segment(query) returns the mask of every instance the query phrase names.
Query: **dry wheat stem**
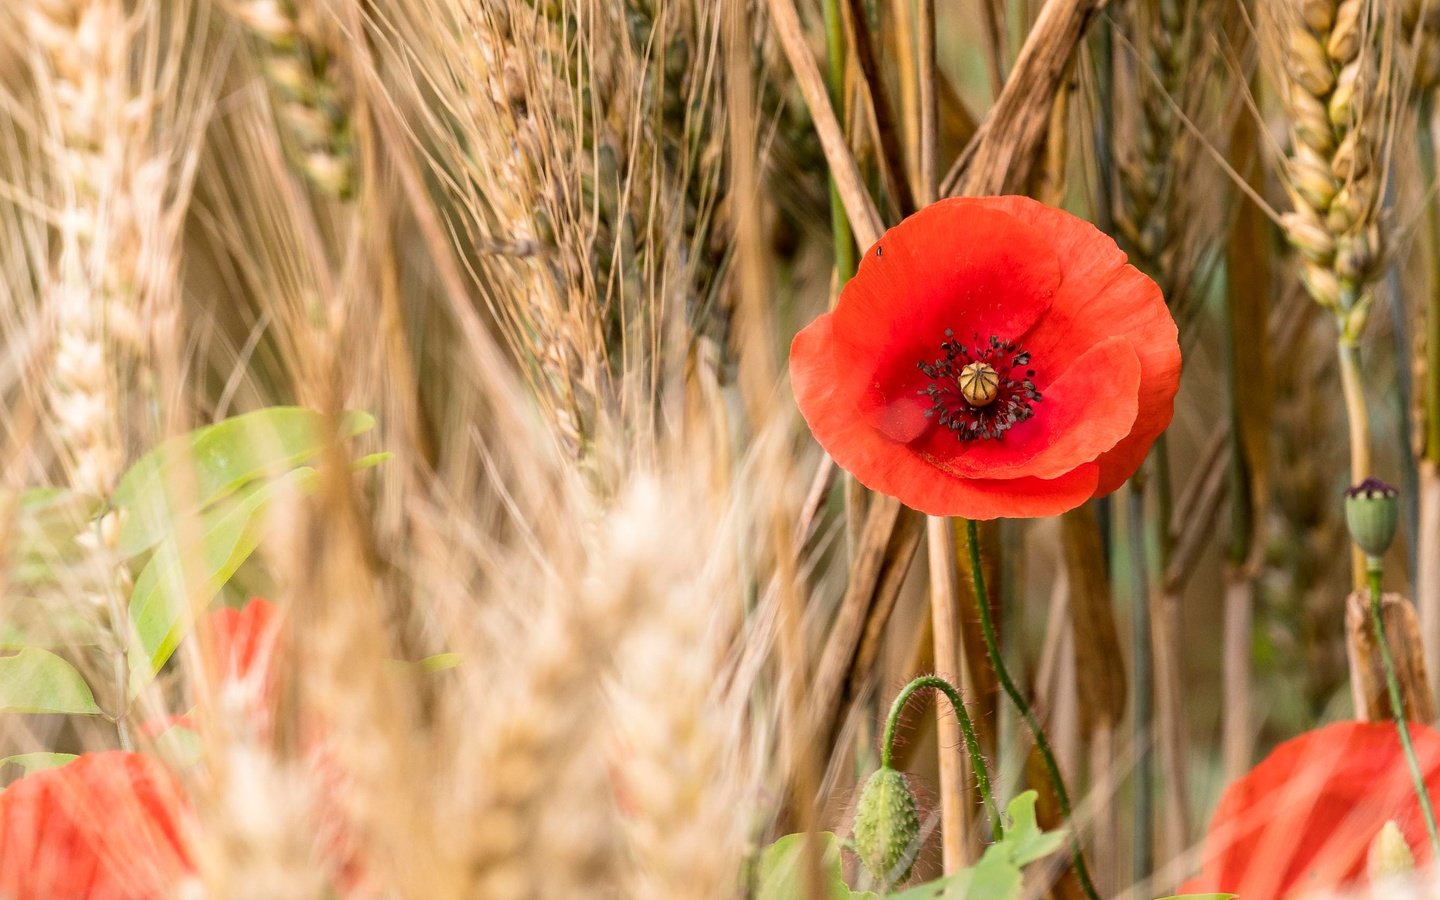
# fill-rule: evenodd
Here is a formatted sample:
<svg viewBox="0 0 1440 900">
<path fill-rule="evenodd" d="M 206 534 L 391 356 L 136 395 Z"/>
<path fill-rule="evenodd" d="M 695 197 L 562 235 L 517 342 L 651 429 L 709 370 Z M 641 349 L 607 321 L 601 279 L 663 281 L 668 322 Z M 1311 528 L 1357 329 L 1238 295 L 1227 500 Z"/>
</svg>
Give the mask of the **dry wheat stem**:
<svg viewBox="0 0 1440 900">
<path fill-rule="evenodd" d="M 1383 153 L 1387 140 L 1384 118 L 1385 59 L 1372 4 L 1366 0 L 1305 0 L 1286 6 L 1273 40 L 1284 42 L 1283 93 L 1291 125 L 1292 147 L 1286 170 L 1293 211 L 1281 217 L 1283 227 L 1301 255 L 1301 280 L 1314 300 L 1335 315 L 1339 332 L 1339 358 L 1350 430 L 1352 484 L 1371 476 L 1369 425 L 1358 362 L 1356 344 L 1372 304 L 1371 283 L 1378 271 L 1383 249 L 1378 215 L 1382 199 Z M 1354 554 L 1351 573 L 1357 587 L 1364 583 L 1364 560 Z"/>
<path fill-rule="evenodd" d="M 336 53 L 322 33 L 320 18 L 325 12 L 322 4 L 300 4 L 293 0 L 232 0 L 233 14 L 254 36 L 261 69 L 280 101 L 277 113 L 293 141 L 300 168 L 319 191 L 336 198 L 346 199 L 353 195 L 356 182 L 356 167 L 350 95 L 339 73 Z"/>
</svg>

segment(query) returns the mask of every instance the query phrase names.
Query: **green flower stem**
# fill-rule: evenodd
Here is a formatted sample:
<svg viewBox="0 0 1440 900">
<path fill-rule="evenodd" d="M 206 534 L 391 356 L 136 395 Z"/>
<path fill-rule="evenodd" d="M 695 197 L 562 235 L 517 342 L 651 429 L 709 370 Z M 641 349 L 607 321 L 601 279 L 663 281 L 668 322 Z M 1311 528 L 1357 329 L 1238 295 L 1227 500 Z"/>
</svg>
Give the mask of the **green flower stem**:
<svg viewBox="0 0 1440 900">
<path fill-rule="evenodd" d="M 1384 672 L 1391 709 L 1416 794 L 1426 825 L 1433 858 L 1440 859 L 1440 837 L 1430 799 L 1411 740 L 1408 727 L 1403 714 L 1403 702 L 1394 664 L 1389 649 L 1383 621 L 1381 602 L 1381 560 L 1376 557 L 1367 557 L 1367 568 L 1371 617 Z"/>
<path fill-rule="evenodd" d="M 1073 820 L 1069 796 L 1053 752 L 1037 717 L 1010 675 L 1003 659 L 992 621 L 979 550 L 978 530 L 975 521 L 966 519 L 966 523 L 973 583 L 987 655 L 1002 687 L 1023 718 L 1033 737 L 1044 762 L 1065 822 L 1069 827 L 1073 869 L 1088 900 L 1099 900 L 1099 895 L 1090 877 Z"/>
<path fill-rule="evenodd" d="M 982 800 L 987 809 L 996 841 L 1003 839 L 1003 824 L 992 791 L 987 769 L 972 722 L 958 690 L 948 680 L 936 675 L 916 677 L 900 691 L 893 702 L 887 718 L 881 746 L 881 766 L 891 768 L 892 748 L 899 720 L 908 701 L 917 692 L 924 689 L 934 689 L 945 695 L 954 710 L 960 725 Z"/>
</svg>

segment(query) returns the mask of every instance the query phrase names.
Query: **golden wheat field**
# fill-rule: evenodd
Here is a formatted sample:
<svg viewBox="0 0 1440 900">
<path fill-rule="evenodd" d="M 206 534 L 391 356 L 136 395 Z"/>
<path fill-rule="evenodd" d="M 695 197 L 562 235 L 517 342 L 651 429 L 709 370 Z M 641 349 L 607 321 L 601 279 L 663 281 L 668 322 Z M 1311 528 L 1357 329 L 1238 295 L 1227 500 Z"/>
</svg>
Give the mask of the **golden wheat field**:
<svg viewBox="0 0 1440 900">
<path fill-rule="evenodd" d="M 596 898 L 806 900 L 1437 898 L 1440 651 L 1440 174 L 1435 143 L 1440 5 L 1414 0 L 5 0 L 0 18 L 0 900 Z"/>
</svg>

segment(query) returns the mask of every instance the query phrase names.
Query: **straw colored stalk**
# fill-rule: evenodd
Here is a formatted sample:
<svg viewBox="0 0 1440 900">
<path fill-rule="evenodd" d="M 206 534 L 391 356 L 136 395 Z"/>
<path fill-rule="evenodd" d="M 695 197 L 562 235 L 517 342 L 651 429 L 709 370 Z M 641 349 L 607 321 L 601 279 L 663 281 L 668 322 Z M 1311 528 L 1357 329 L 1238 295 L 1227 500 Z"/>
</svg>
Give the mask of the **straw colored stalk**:
<svg viewBox="0 0 1440 900">
<path fill-rule="evenodd" d="M 620 510 L 608 518 L 602 543 L 595 548 L 594 569 L 575 585 L 553 584 L 545 593 L 551 598 L 532 631 L 525 636 L 517 678 L 506 679 L 504 696 L 492 698 L 498 710 L 477 726 L 480 751 L 472 770 L 483 784 L 473 810 L 468 857 L 474 895 L 517 897 L 565 896 L 597 883 L 611 883 L 616 877 L 615 823 L 606 799 L 605 771 L 593 762 L 609 754 L 597 742 L 601 707 L 600 678 L 611 669 L 620 638 L 654 609 L 678 558 L 671 555 L 670 535 L 657 524 L 664 521 L 664 500 L 654 485 L 639 485 Z M 657 801 L 648 791 L 659 786 L 650 781 L 634 785 L 647 807 L 675 802 L 672 796 Z M 618 772 L 626 785 L 630 779 L 622 764 Z"/>
<path fill-rule="evenodd" d="M 752 802 L 744 796 L 749 766 L 741 736 L 752 730 L 743 719 L 748 701 L 726 657 L 732 616 L 723 598 L 736 595 L 734 541 L 708 524 L 735 520 L 721 513 L 706 515 L 706 497 L 673 483 L 645 527 L 667 536 L 664 555 L 651 561 L 648 576 L 653 587 L 653 604 L 627 637 L 621 654 L 615 694 L 616 752 L 612 768 L 634 866 L 628 896 L 639 898 L 705 898 L 729 895 L 744 859 Z M 723 492 L 708 495 L 723 502 Z M 692 561 L 707 560 L 697 569 Z"/>
<path fill-rule="evenodd" d="M 1285 171 L 1293 210 L 1281 218 L 1288 237 L 1301 254 L 1301 280 L 1312 299 L 1335 315 L 1339 334 L 1337 346 L 1343 394 L 1349 422 L 1352 483 L 1372 475 L 1368 415 L 1358 357 L 1358 342 L 1373 300 L 1371 289 L 1383 251 L 1378 215 L 1381 202 L 1382 156 L 1385 149 L 1384 67 L 1387 62 L 1369 0 L 1304 0 L 1284 6 L 1274 38 L 1283 55 L 1283 96 L 1291 125 L 1292 147 Z M 1364 562 L 1354 550 L 1352 572 L 1357 587 L 1363 583 Z"/>
<path fill-rule="evenodd" d="M 56 211 L 52 257 L 38 273 L 55 351 L 46 386 L 57 448 L 73 490 L 102 499 L 113 490 L 132 447 L 155 436 L 143 426 L 155 401 L 151 351 L 156 340 L 173 349 L 176 330 L 174 284 L 178 220 L 171 213 L 186 197 L 184 176 L 172 182 L 169 166 L 185 162 L 166 158 L 153 140 L 161 112 L 162 80 L 175 74 L 154 64 L 156 43 L 165 39 L 153 10 L 131 13 L 120 0 L 44 0 L 30 5 L 24 18 L 43 128 L 40 141 L 49 170 L 42 202 Z M 130 630 L 125 605 L 130 586 L 129 568 L 111 559 L 122 526 L 117 513 L 110 512 L 85 536 L 94 588 L 86 598 L 109 616 L 114 716 L 122 745 L 131 745 L 126 708 Z M 168 138 L 179 144 L 190 138 L 181 127 Z"/>
<path fill-rule="evenodd" d="M 1436 716 L 1436 703 L 1427 678 L 1418 618 L 1412 604 L 1400 595 L 1386 593 L 1381 598 L 1381 610 L 1401 692 L 1403 708 L 1400 718 L 1406 721 L 1433 722 Z M 1381 658 L 1370 616 L 1370 598 L 1368 592 L 1358 591 L 1350 594 L 1346 602 L 1345 627 L 1347 652 L 1350 664 L 1350 684 L 1357 718 L 1363 721 L 1388 721 L 1395 717 L 1391 710 Z"/>
<path fill-rule="evenodd" d="M 730 354 L 729 307 L 722 285 L 724 255 L 730 251 L 729 213 L 721 186 L 725 171 L 716 39 L 720 10 L 712 5 L 596 4 L 574 19 L 516 0 L 499 3 L 447 0 L 444 7 L 461 25 L 457 36 L 438 35 L 435 60 L 450 61 L 436 82 L 460 116 L 434 119 L 429 125 L 462 171 L 435 172 L 453 194 L 457 249 L 469 262 L 480 295 L 565 447 L 606 491 L 617 478 L 617 461 L 596 455 L 611 428 L 653 430 L 661 396 L 687 368 L 702 382 L 714 382 Z M 689 332 L 690 344 L 675 338 Z"/>
<path fill-rule="evenodd" d="M 1419 389 L 1414 392 L 1415 436 L 1418 476 L 1418 532 L 1415 546 L 1422 548 L 1440 545 L 1440 212 L 1434 203 L 1427 203 L 1425 225 L 1428 241 L 1427 293 L 1421 320 L 1424 340 L 1418 341 L 1414 361 Z M 1413 89 L 1417 114 L 1416 139 L 1421 173 L 1432 190 L 1439 177 L 1434 134 L 1435 88 L 1440 79 L 1440 10 L 1432 4 L 1404 3 L 1402 21 L 1413 59 Z M 1420 552 L 1416 561 L 1415 595 L 1420 614 L 1426 665 L 1433 691 L 1440 691 L 1440 554 Z"/>
<path fill-rule="evenodd" d="M 293 142 L 298 165 L 313 186 L 324 194 L 343 200 L 353 195 L 356 183 L 355 145 L 351 120 L 352 98 L 338 62 L 334 36 L 326 32 L 325 4 L 297 2 L 293 0 L 233 0 L 232 13 L 253 35 L 261 68 L 280 102 L 276 112 Z"/>
</svg>

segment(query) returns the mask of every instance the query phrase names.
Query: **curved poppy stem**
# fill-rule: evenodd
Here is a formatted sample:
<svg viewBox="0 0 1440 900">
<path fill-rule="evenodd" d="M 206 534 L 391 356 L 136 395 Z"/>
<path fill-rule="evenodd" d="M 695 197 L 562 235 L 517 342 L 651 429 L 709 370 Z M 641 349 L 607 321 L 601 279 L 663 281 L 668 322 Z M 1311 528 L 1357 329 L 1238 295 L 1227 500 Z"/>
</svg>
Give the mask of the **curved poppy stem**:
<svg viewBox="0 0 1440 900">
<path fill-rule="evenodd" d="M 1089 900 L 1099 900 L 1099 895 L 1090 877 L 1073 820 L 1070 800 L 1054 754 L 1039 720 L 1010 675 L 1002 656 L 990 612 L 979 549 L 976 521 L 967 519 L 966 523 L 973 584 L 987 654 L 1002 688 L 1020 713 L 1032 735 L 1043 760 L 1064 820 L 1071 830 L 1070 837 L 1072 864 L 1083 891 Z"/>
<path fill-rule="evenodd" d="M 909 699 L 920 690 L 933 689 L 945 695 L 957 716 L 982 800 L 989 815 L 994 836 L 997 841 L 1003 838 L 1003 824 L 992 790 L 987 769 L 971 719 L 958 690 L 947 680 L 937 675 L 927 675 L 912 679 L 895 697 L 887 717 L 881 745 L 881 766 L 891 768 L 892 749 L 899 720 Z"/>
<path fill-rule="evenodd" d="M 1414 788 L 1426 825 L 1433 858 L 1440 859 L 1440 837 L 1428 791 L 1412 743 L 1404 713 L 1403 701 L 1393 660 L 1390 653 L 1383 621 L 1381 602 L 1381 563 L 1377 557 L 1367 557 L 1367 577 L 1369 589 L 1371 618 L 1385 676 L 1390 706 Z"/>
</svg>

